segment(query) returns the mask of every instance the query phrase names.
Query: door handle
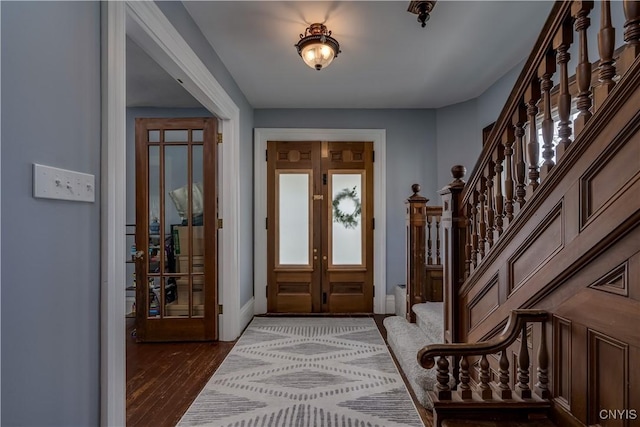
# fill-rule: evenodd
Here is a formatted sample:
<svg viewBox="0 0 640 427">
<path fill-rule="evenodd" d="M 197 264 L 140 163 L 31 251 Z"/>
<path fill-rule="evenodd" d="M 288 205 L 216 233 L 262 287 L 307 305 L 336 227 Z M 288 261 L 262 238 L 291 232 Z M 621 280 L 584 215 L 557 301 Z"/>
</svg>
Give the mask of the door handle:
<svg viewBox="0 0 640 427">
<path fill-rule="evenodd" d="M 134 255 L 133 255 L 136 260 L 143 259 L 144 255 L 144 251 L 136 251 Z"/>
</svg>

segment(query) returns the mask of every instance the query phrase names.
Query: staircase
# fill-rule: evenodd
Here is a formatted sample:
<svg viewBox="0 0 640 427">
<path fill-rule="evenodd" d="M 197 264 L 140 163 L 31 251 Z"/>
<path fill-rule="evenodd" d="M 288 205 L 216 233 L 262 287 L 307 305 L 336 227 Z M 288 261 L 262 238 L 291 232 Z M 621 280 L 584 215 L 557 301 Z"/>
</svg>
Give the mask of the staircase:
<svg viewBox="0 0 640 427">
<path fill-rule="evenodd" d="M 382 322 L 387 331 L 388 342 L 419 403 L 427 409 L 433 409 L 433 404 L 427 392 L 433 390 L 436 383 L 436 371 L 424 369 L 419 365 L 417 357 L 418 351 L 426 345 L 443 342 L 443 319 L 442 314 L 443 302 L 427 302 L 413 305 L 412 310 L 416 317 L 416 323 L 409 323 L 404 312 L 396 312 L 396 316 L 388 317 Z M 399 295 L 403 297 L 406 291 L 404 287 L 396 285 L 396 299 Z"/>
</svg>

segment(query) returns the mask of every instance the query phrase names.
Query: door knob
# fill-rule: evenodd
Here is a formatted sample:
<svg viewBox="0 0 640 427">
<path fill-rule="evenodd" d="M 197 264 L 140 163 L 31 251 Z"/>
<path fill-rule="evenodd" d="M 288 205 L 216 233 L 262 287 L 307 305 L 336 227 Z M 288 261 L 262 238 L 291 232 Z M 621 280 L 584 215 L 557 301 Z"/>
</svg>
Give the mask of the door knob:
<svg viewBox="0 0 640 427">
<path fill-rule="evenodd" d="M 327 260 L 327 256 L 323 256 L 323 260 Z"/>
<path fill-rule="evenodd" d="M 134 255 L 134 258 L 137 259 L 142 259 L 144 256 L 144 251 L 136 251 Z"/>
</svg>

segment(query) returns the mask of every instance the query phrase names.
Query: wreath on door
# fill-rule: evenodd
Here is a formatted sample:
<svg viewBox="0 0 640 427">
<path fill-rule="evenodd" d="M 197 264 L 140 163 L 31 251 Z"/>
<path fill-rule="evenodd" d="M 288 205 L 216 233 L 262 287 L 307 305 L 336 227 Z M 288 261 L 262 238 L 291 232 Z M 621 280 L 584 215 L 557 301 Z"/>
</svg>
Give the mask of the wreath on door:
<svg viewBox="0 0 640 427">
<path fill-rule="evenodd" d="M 361 214 L 361 203 L 356 191 L 355 185 L 352 189 L 346 188 L 337 193 L 332 202 L 333 208 L 333 221 L 339 223 L 348 229 L 353 229 L 357 227 L 359 218 Z M 353 203 L 354 207 L 353 211 L 349 213 L 342 210 L 340 206 L 341 202 L 346 199 L 349 200 Z"/>
</svg>

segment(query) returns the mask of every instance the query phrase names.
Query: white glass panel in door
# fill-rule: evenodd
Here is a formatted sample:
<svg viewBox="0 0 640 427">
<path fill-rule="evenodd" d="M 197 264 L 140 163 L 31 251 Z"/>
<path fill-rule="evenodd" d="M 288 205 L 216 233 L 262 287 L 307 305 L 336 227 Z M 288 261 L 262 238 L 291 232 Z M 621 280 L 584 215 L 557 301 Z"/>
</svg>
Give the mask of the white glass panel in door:
<svg viewBox="0 0 640 427">
<path fill-rule="evenodd" d="M 278 172 L 277 177 L 277 187 L 278 193 L 277 207 L 278 229 L 278 265 L 310 265 L 309 243 L 310 227 L 310 172 L 296 173 Z"/>
<path fill-rule="evenodd" d="M 187 190 L 188 186 L 188 145 L 166 145 L 164 149 L 164 212 L 163 231 L 165 236 L 173 236 L 173 243 L 172 262 L 167 262 L 167 272 L 179 274 L 171 276 L 165 284 L 165 316 L 170 317 L 189 317 L 188 307 L 189 283 L 189 262 L 188 209 L 191 198 Z"/>
<path fill-rule="evenodd" d="M 342 173 L 332 172 L 331 177 L 331 188 L 332 202 L 330 207 L 331 229 L 331 265 L 362 265 L 362 245 L 363 239 L 362 214 L 364 201 L 363 196 L 363 175 L 359 173 Z"/>
<path fill-rule="evenodd" d="M 191 267 L 192 295 L 192 317 L 203 317 L 204 285 L 204 212 L 204 202 L 205 194 L 203 186 L 204 177 L 203 172 L 204 164 L 203 145 L 192 145 L 192 195 L 191 193 L 193 220 L 191 253 L 193 254 Z"/>
</svg>

